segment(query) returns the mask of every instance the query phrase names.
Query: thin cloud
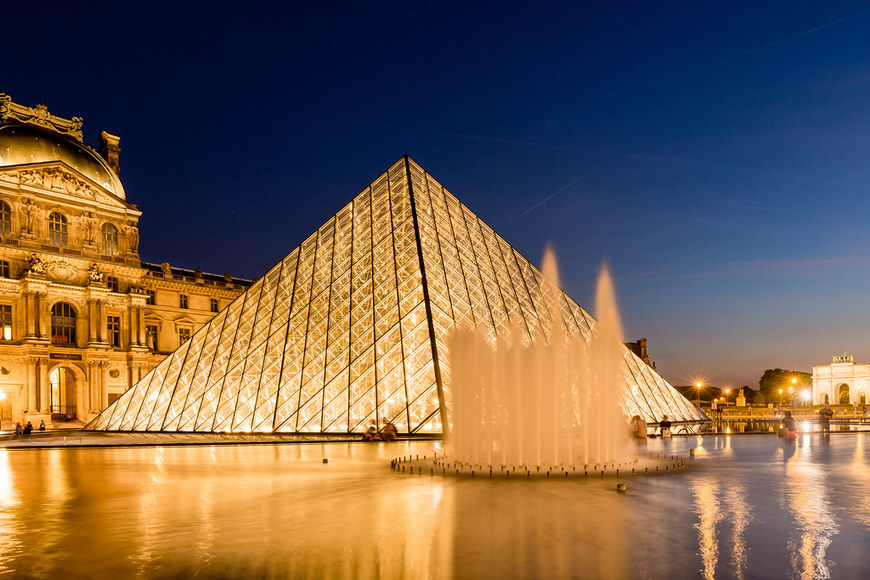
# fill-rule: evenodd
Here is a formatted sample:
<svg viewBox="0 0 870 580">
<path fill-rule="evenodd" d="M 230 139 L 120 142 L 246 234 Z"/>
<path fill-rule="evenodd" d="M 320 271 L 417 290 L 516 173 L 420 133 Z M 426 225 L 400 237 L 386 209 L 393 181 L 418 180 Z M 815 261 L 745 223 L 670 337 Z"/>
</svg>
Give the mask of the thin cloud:
<svg viewBox="0 0 870 580">
<path fill-rule="evenodd" d="M 769 43 L 740 53 L 730 58 L 733 59 L 741 58 L 770 48 L 784 44 L 798 38 L 809 35 L 814 33 L 863 16 L 870 13 L 870 9 L 868 9 L 810 28 Z"/>
<path fill-rule="evenodd" d="M 661 279 L 679 280 L 687 282 L 698 281 L 730 275 L 756 272 L 765 273 L 775 270 L 799 270 L 816 268 L 822 266 L 857 263 L 865 263 L 870 262 L 870 256 L 843 256 L 839 257 L 814 258 L 803 260 L 735 262 L 721 269 L 690 273 L 679 274 Z"/>
<path fill-rule="evenodd" d="M 554 198 L 572 186 L 591 173 L 594 168 L 586 171 L 567 184 L 533 205 L 510 220 L 506 223 L 510 224 L 514 223 Z"/>
</svg>

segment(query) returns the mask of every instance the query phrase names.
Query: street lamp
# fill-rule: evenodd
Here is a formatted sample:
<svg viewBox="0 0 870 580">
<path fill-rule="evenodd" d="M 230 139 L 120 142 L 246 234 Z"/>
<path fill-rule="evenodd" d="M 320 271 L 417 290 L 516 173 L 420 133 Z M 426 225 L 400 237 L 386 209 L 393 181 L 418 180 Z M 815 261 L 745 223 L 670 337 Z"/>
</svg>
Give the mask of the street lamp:
<svg viewBox="0 0 870 580">
<path fill-rule="evenodd" d="M 700 409 L 700 392 L 702 385 L 700 382 L 696 382 L 697 400 L 697 405 Z"/>
<path fill-rule="evenodd" d="M 783 389 L 779 389 L 779 404 L 781 408 L 782 406 L 782 397 Z"/>
</svg>

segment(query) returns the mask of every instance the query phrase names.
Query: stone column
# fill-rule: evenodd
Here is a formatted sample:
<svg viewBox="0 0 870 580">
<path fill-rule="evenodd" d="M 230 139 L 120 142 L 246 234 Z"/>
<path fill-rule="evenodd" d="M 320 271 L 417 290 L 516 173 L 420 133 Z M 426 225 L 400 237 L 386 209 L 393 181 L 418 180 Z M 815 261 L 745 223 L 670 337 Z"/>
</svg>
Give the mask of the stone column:
<svg viewBox="0 0 870 580">
<path fill-rule="evenodd" d="M 40 393 L 39 402 L 41 413 L 46 414 L 50 413 L 50 386 L 47 374 L 47 360 L 41 360 L 37 368 L 39 392 Z"/>
<path fill-rule="evenodd" d="M 129 343 L 128 341 L 129 346 L 137 346 L 138 333 L 136 330 L 136 325 L 138 321 L 138 307 L 134 306 L 130 306 L 128 309 L 128 315 Z"/>
<path fill-rule="evenodd" d="M 24 310 L 26 330 L 25 337 L 30 338 L 35 336 L 34 331 L 34 315 L 35 313 L 33 309 L 33 291 L 23 291 L 24 299 Z"/>
<path fill-rule="evenodd" d="M 98 394 L 99 368 L 99 361 L 90 360 L 87 364 L 88 368 L 88 410 L 92 413 L 98 412 L 99 399 Z"/>
<path fill-rule="evenodd" d="M 96 321 L 97 321 L 96 306 L 96 301 L 93 299 L 88 299 L 87 303 L 88 313 L 88 342 L 91 343 L 97 342 Z"/>
<path fill-rule="evenodd" d="M 34 330 L 33 335 L 37 338 L 41 338 L 43 334 L 42 331 L 42 310 L 41 306 L 42 302 L 41 298 L 45 295 L 38 292 L 34 292 L 32 296 L 32 302 L 34 317 Z"/>
<path fill-rule="evenodd" d="M 100 399 L 99 397 L 100 405 L 99 410 L 101 411 L 108 406 L 108 395 L 106 386 L 107 384 L 108 361 L 101 361 L 100 364 Z"/>
<path fill-rule="evenodd" d="M 25 360 L 27 361 L 25 376 L 26 383 L 25 388 L 25 400 L 22 407 L 30 413 L 35 413 L 39 411 L 39 404 L 37 399 L 38 395 L 38 373 L 37 369 L 40 361 L 39 357 L 29 357 Z"/>
<path fill-rule="evenodd" d="M 138 337 L 138 344 L 141 346 L 146 346 L 145 325 L 144 308 L 140 307 L 138 310 L 138 321 L 137 325 Z"/>
<path fill-rule="evenodd" d="M 106 303 L 103 299 L 99 303 L 99 311 L 100 309 L 99 319 L 100 341 L 103 342 L 108 342 L 107 316 L 106 311 Z"/>
</svg>

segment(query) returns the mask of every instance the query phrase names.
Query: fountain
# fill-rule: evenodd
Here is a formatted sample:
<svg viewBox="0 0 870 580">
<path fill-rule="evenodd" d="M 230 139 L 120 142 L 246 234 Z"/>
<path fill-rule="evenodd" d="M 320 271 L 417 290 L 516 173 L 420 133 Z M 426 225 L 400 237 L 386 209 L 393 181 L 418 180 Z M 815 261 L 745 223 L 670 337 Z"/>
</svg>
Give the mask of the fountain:
<svg viewBox="0 0 870 580">
<path fill-rule="evenodd" d="M 516 327 L 507 336 L 494 338 L 465 327 L 454 332 L 450 346 L 453 405 L 452 430 L 443 455 L 424 465 L 412 461 L 411 472 L 436 472 L 443 475 L 482 475 L 492 477 L 568 477 L 572 474 L 601 477 L 610 474 L 662 471 L 681 468 L 685 462 L 678 458 L 640 465 L 621 404 L 624 386 L 622 334 L 613 284 L 608 268 L 602 267 L 596 291 L 596 323 L 587 339 L 566 332 L 563 318 L 562 297 L 554 252 L 548 247 L 544 254 L 542 291 L 546 312 L 538 312 L 547 340 L 533 342 Z M 405 464 L 400 458 L 393 462 L 394 469 Z"/>
</svg>

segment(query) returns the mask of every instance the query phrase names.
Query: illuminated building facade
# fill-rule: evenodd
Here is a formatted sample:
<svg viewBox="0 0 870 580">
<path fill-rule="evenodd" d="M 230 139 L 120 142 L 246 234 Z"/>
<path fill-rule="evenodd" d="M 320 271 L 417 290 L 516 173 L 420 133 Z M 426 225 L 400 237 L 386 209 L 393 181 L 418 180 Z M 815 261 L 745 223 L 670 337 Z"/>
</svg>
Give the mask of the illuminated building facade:
<svg viewBox="0 0 870 580">
<path fill-rule="evenodd" d="M 372 421 L 380 426 L 389 421 L 405 434 L 440 434 L 450 420 L 451 374 L 447 336 L 459 325 L 473 326 L 491 338 L 519 331 L 526 341 L 546 341 L 551 323 L 542 295 L 543 274 L 409 158 L 397 162 L 124 395 L 89 425 L 88 429 L 118 431 L 219 432 L 362 433 Z M 625 377 L 624 410 L 629 415 L 638 414 L 657 422 L 666 413 L 675 421 L 703 420 L 707 418 L 637 356 L 625 348 L 623 372 Z M 593 318 L 563 292 L 560 304 L 567 333 L 587 338 L 596 330 Z"/>
<path fill-rule="evenodd" d="M 13 421 L 52 424 L 52 420 L 90 420 L 196 331 L 243 290 L 250 281 L 140 262 L 139 252 L 138 209 L 128 202 L 119 175 L 119 137 L 102 132 L 99 153 L 83 143 L 81 118 L 66 119 L 53 115 L 42 105 L 32 108 L 14 103 L 8 95 L 0 94 L 0 420 L 7 429 Z"/>
<path fill-rule="evenodd" d="M 813 390 L 812 401 L 816 404 L 822 404 L 827 402 L 833 405 L 847 404 L 864 406 L 867 402 L 867 394 L 870 390 L 870 363 L 856 364 L 853 356 L 844 353 L 843 355 L 834 356 L 830 365 L 813 366 L 812 378 Z"/>
</svg>

